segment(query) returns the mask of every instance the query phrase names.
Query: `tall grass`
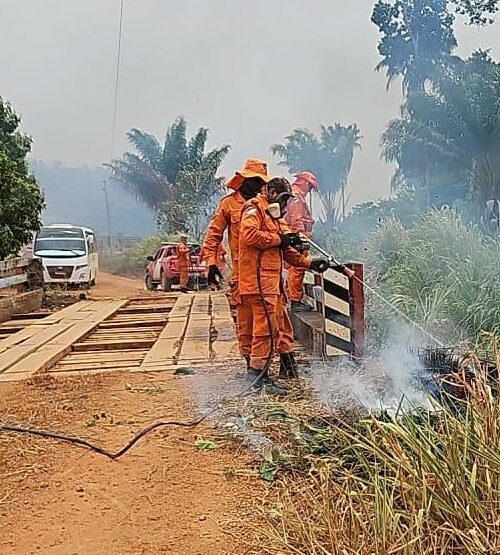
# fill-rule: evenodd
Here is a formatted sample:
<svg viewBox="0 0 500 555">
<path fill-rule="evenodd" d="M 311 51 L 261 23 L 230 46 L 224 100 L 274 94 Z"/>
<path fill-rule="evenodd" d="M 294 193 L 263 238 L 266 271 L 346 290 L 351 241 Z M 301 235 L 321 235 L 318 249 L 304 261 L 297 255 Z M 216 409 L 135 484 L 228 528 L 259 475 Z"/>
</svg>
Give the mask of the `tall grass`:
<svg viewBox="0 0 500 555">
<path fill-rule="evenodd" d="M 459 216 L 451 210 L 430 211 L 424 215 L 418 224 L 406 229 L 398 221 L 391 219 L 381 224 L 366 238 L 363 247 L 369 282 L 377 286 L 395 305 L 444 341 L 454 341 L 478 338 L 483 331 L 495 333 L 500 332 L 500 245 L 484 235 L 476 226 L 464 224 Z M 374 327 L 380 327 L 381 320 L 390 320 L 390 312 L 376 299 L 371 298 L 371 315 L 377 315 Z"/>
<path fill-rule="evenodd" d="M 500 554 L 500 401 L 492 393 L 482 373 L 473 385 L 466 385 L 469 400 L 459 415 L 443 407 L 436 413 L 420 413 L 382 420 L 368 417 L 351 426 L 342 426 L 330 433 L 335 437 L 335 448 L 321 458 L 310 458 L 309 474 L 301 473 L 285 480 L 278 500 L 267 511 L 268 527 L 265 548 L 267 553 L 394 555 Z M 479 366 L 478 361 L 472 360 L 467 363 Z"/>
</svg>

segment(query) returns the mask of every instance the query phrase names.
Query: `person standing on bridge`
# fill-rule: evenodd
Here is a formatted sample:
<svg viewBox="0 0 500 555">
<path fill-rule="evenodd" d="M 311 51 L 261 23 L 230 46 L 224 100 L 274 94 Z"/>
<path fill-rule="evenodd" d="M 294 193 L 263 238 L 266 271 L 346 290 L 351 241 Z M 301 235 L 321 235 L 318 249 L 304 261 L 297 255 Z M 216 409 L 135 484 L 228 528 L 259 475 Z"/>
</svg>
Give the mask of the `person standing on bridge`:
<svg viewBox="0 0 500 555">
<path fill-rule="evenodd" d="M 245 359 L 248 367 L 250 363 L 251 345 L 251 336 L 247 333 L 242 333 L 240 324 L 243 320 L 241 313 L 242 308 L 238 288 L 239 275 L 238 262 L 239 240 L 241 213 L 244 203 L 257 196 L 263 186 L 272 179 L 268 174 L 267 163 L 259 159 L 251 158 L 245 162 L 243 169 L 236 172 L 225 186 L 233 191 L 221 200 L 209 225 L 202 247 L 203 255 L 208 267 L 208 285 L 219 286 L 222 280 L 222 275 L 219 265 L 219 248 L 222 243 L 225 230 L 228 230 L 228 241 L 232 267 L 232 271 L 230 279 L 230 304 L 237 309 L 238 338 L 240 353 Z M 283 375 L 296 375 L 297 371 L 293 355 L 294 345 L 293 329 L 288 312 L 284 303 L 280 301 L 277 312 L 280 332 L 278 342 L 278 349 L 280 353 L 280 369 Z"/>
<path fill-rule="evenodd" d="M 245 204 L 242 211 L 239 240 L 239 255 L 238 260 L 240 308 L 239 313 L 239 332 L 244 344 L 250 344 L 250 363 L 247 371 L 249 382 L 258 389 L 264 388 L 269 393 L 281 395 L 287 393 L 285 389 L 274 384 L 268 374 L 274 351 L 280 351 L 280 309 L 283 305 L 284 290 L 282 280 L 282 272 L 284 260 L 292 266 L 322 272 L 330 266 L 325 260 L 312 260 L 309 255 L 297 251 L 294 247 L 299 247 L 302 243 L 297 233 L 290 233 L 286 223 L 283 219 L 287 205 L 292 196 L 290 184 L 285 178 L 274 178 L 262 187 L 262 192 Z"/>
<path fill-rule="evenodd" d="M 285 218 L 292 232 L 297 233 L 306 237 L 312 239 L 312 234 L 314 222 L 307 200 L 307 195 L 318 190 L 318 180 L 314 174 L 305 171 L 300 173 L 295 176 L 296 179 L 292 185 L 292 191 L 294 198 L 290 201 Z M 292 308 L 292 312 L 297 312 L 306 309 L 302 302 L 304 293 L 303 290 L 303 284 L 305 273 L 305 269 L 296 267 L 290 267 L 288 271 L 287 288 L 288 297 L 291 302 Z"/>
<path fill-rule="evenodd" d="M 189 273 L 190 255 L 190 251 L 188 245 L 188 239 L 187 235 L 181 235 L 180 240 L 177 246 L 177 255 L 179 271 L 179 278 L 180 290 L 183 294 L 188 292 Z"/>
</svg>

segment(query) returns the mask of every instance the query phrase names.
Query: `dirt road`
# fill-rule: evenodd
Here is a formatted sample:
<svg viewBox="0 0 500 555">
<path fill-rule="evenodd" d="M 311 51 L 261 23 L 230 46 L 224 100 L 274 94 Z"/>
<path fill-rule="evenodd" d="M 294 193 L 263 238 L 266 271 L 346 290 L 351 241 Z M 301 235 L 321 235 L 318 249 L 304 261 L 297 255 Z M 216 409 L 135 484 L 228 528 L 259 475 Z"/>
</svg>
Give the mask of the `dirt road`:
<svg viewBox="0 0 500 555">
<path fill-rule="evenodd" d="M 141 293 L 145 293 L 144 288 L 144 281 L 137 279 L 131 279 L 126 277 L 100 272 L 97 279 L 95 286 L 90 289 L 90 294 L 92 299 L 111 298 L 126 298 Z"/>
<path fill-rule="evenodd" d="M 249 455 L 222 441 L 215 449 L 204 450 L 194 445 L 198 439 L 213 435 L 213 429 L 204 424 L 196 428 L 164 428 L 149 435 L 120 460 L 112 461 L 92 452 L 67 444 L 24 436 L 0 435 L 0 553 L 7 555 L 47 554 L 52 555 L 226 554 L 260 553 L 254 544 L 252 527 L 256 516 L 251 517 L 254 501 L 264 493 L 262 483 L 251 472 L 252 464 Z M 69 378 L 44 377 L 30 382 L 0 384 L 0 421 L 17 422 L 83 436 L 112 449 L 117 448 L 148 423 L 156 419 L 189 420 L 200 413 L 190 392 L 192 384 L 203 377 L 198 375 L 179 377 L 164 372 L 160 374 L 115 373 Z M 142 285 L 138 281 L 101 274 L 99 282 L 92 292 L 92 298 L 110 296 L 119 297 L 135 295 Z"/>
</svg>

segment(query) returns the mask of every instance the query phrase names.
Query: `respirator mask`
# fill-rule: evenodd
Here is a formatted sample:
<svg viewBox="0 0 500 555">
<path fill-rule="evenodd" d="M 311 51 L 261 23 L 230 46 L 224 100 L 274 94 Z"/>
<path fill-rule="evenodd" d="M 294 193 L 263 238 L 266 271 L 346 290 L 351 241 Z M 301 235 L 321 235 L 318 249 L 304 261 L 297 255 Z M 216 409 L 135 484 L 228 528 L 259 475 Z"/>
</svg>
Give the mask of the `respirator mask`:
<svg viewBox="0 0 500 555">
<path fill-rule="evenodd" d="M 270 217 L 274 219 L 280 219 L 285 215 L 288 202 L 293 196 L 290 190 L 290 186 L 288 181 L 282 178 L 276 178 L 268 184 L 268 189 L 267 196 L 269 201 L 269 205 L 267 211 Z M 277 188 L 282 190 L 276 194 L 271 194 L 277 192 Z M 276 183 L 276 186 L 272 186 Z"/>
</svg>

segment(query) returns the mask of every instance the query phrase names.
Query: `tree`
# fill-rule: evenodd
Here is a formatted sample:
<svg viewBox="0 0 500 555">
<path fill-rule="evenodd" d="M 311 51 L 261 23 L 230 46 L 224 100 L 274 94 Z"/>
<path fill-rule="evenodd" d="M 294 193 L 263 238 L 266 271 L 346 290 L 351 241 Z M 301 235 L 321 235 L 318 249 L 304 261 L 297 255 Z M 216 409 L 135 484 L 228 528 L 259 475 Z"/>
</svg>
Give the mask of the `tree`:
<svg viewBox="0 0 500 555">
<path fill-rule="evenodd" d="M 33 175 L 29 173 L 26 157 L 31 149 L 31 140 L 28 136 L 21 133 L 18 129 L 21 120 L 9 104 L 0 97 L 0 244 L 0 260 L 16 253 L 20 248 L 31 240 L 33 235 L 41 226 L 41 213 L 44 207 L 44 201 L 43 194 Z"/>
<path fill-rule="evenodd" d="M 126 135 L 137 153 L 126 152 L 121 160 L 113 160 L 110 165 L 112 179 L 156 213 L 160 227 L 167 232 L 183 231 L 188 233 L 197 220 L 197 213 L 200 217 L 211 207 L 221 186 L 221 180 L 215 176 L 230 148 L 228 144 L 205 153 L 208 130 L 201 127 L 191 139 L 187 140 L 187 125 L 185 119 L 180 116 L 167 131 L 163 146 L 153 135 L 134 128 Z"/>
<path fill-rule="evenodd" d="M 403 76 L 403 89 L 408 90 L 422 89 L 426 80 L 433 70 L 433 66 L 450 56 L 457 44 L 453 29 L 454 15 L 448 11 L 448 0 L 378 0 L 374 7 L 372 21 L 379 29 L 382 36 L 379 42 L 378 49 L 382 59 L 377 66 L 377 70 L 385 69 L 388 79 L 388 86 L 398 76 Z"/>
<path fill-rule="evenodd" d="M 403 107 L 401 118 L 391 121 L 382 137 L 382 153 L 385 160 L 398 164 L 393 181 L 394 188 L 413 187 L 420 194 L 421 201 L 428 205 L 440 205 L 469 197 L 482 201 L 492 198 L 500 198 L 500 65 L 483 52 L 476 52 L 467 60 L 440 68 L 432 83 L 425 91 L 410 93 Z"/>
<path fill-rule="evenodd" d="M 423 88 L 427 79 L 432 78 L 436 66 L 445 63 L 450 63 L 452 53 L 457 45 L 454 29 L 456 13 L 465 16 L 470 24 L 481 25 L 493 22 L 493 15 L 497 12 L 499 0 L 378 0 L 373 8 L 372 21 L 378 28 L 381 34 L 378 49 L 382 59 L 377 66 L 377 70 L 385 69 L 388 79 L 388 85 L 399 76 L 403 76 L 403 90 L 415 90 Z"/>
<path fill-rule="evenodd" d="M 188 167 L 180 171 L 175 182 L 173 198 L 161 205 L 158 214 L 158 226 L 167 233 L 176 231 L 191 232 L 194 239 L 200 240 L 204 233 L 209 218 L 213 211 L 214 205 L 223 187 L 224 178 L 215 176 L 227 151 L 213 151 L 205 157 L 197 168 Z"/>
<path fill-rule="evenodd" d="M 324 224 L 330 229 L 337 226 L 345 210 L 345 191 L 352 164 L 355 149 L 360 147 L 360 131 L 355 123 L 346 127 L 337 123 L 333 126 L 321 126 L 321 132 L 319 138 L 307 129 L 295 129 L 290 135 L 285 138 L 285 144 L 276 144 L 271 147 L 271 152 L 281 158 L 280 165 L 286 166 L 291 173 L 303 171 L 309 171 L 315 174 L 320 182 L 319 195 L 323 208 L 322 219 Z M 341 198 L 339 203 L 339 194 Z"/>
</svg>

